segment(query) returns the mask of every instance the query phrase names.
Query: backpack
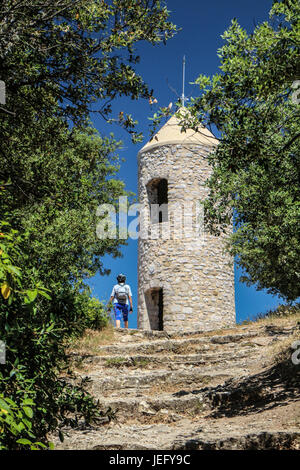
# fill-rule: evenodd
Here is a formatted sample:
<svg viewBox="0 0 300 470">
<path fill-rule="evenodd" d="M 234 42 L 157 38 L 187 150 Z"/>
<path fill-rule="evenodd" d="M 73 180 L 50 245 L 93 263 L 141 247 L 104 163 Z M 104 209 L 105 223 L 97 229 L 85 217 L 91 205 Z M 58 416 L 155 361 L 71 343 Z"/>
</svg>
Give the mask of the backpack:
<svg viewBox="0 0 300 470">
<path fill-rule="evenodd" d="M 125 285 L 121 286 L 120 285 L 116 287 L 116 289 L 115 296 L 118 302 L 118 303 L 122 304 L 126 304 L 128 295 L 128 290 Z"/>
</svg>

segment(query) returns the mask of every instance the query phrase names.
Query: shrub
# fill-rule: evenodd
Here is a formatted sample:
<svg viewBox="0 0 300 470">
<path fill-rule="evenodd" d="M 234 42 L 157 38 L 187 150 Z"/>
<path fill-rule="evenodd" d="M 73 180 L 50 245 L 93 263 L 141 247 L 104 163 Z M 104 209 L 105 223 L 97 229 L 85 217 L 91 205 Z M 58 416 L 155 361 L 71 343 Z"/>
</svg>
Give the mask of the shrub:
<svg viewBox="0 0 300 470">
<path fill-rule="evenodd" d="M 81 416 L 87 423 L 102 415 L 93 399 L 85 390 L 85 382 L 72 386 L 72 377 L 68 372 L 68 363 L 65 351 L 65 346 L 71 335 L 80 335 L 88 325 L 98 327 L 105 323 L 104 311 L 100 303 L 94 299 L 90 299 L 87 294 L 79 294 L 74 287 L 68 286 L 49 295 L 48 290 L 36 280 L 35 273 L 19 269 L 15 260 L 22 257 L 22 238 L 17 231 L 11 229 L 7 223 L 1 223 L 0 262 L 0 285 L 1 289 L 0 318 L 1 341 L 6 345 L 6 363 L 0 365 L 0 449 L 8 449 L 12 450 L 49 448 L 47 434 L 65 424 L 76 426 Z M 60 376 L 64 370 L 64 379 Z"/>
<path fill-rule="evenodd" d="M 283 317 L 287 317 L 295 315 L 300 314 L 300 304 L 299 302 L 294 305 L 288 304 L 284 305 L 280 305 L 277 307 L 273 309 L 268 310 L 266 313 L 261 313 L 257 315 L 256 319 L 270 318 L 274 318 L 274 319 Z"/>
<path fill-rule="evenodd" d="M 105 308 L 104 304 L 94 297 L 90 297 L 86 291 L 85 292 L 77 294 L 75 300 L 75 309 L 78 309 L 83 320 L 85 328 L 100 330 L 109 324 L 109 317 Z"/>
</svg>

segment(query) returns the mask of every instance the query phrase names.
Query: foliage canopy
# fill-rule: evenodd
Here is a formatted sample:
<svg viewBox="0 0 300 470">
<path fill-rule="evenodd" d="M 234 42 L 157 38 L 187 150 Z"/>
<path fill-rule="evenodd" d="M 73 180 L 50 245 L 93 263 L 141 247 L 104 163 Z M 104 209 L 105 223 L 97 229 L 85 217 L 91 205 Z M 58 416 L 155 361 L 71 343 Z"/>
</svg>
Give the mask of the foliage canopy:
<svg viewBox="0 0 300 470">
<path fill-rule="evenodd" d="M 208 182 L 209 196 L 205 204 L 205 216 L 207 225 L 214 234 L 227 228 L 234 216 L 234 233 L 228 238 L 228 249 L 246 273 L 242 280 L 249 284 L 255 284 L 260 289 L 267 288 L 270 293 L 280 295 L 290 301 L 299 297 L 300 276 L 299 229 L 300 208 L 299 195 L 299 147 L 300 143 L 299 80 L 300 4 L 295 0 L 275 1 L 270 13 L 270 22 L 265 22 L 257 26 L 252 34 L 248 34 L 235 19 L 223 36 L 225 43 L 218 53 L 221 62 L 220 72 L 211 78 L 202 75 L 195 81 L 201 92 L 199 97 L 193 99 L 189 108 L 191 115 L 183 126 L 197 128 L 199 121 L 213 130 L 217 129 L 221 135 L 219 144 L 209 158 L 212 168 L 212 175 Z"/>
<path fill-rule="evenodd" d="M 80 384 L 76 387 L 59 374 L 69 365 L 64 348 L 69 338 L 81 334 L 85 328 L 98 328 L 108 322 L 103 305 L 91 296 L 84 281 L 98 271 L 103 275 L 106 271 L 101 259 L 105 253 L 119 256 L 120 240 L 99 240 L 96 236 L 96 208 L 103 203 L 115 204 L 120 196 L 126 194 L 124 183 L 115 177 L 119 167 L 117 151 L 121 144 L 111 135 L 100 135 L 90 123 L 90 112 L 97 112 L 107 121 L 114 121 L 131 134 L 133 142 L 140 138 L 134 118 L 122 112 L 113 115 L 113 103 L 120 95 L 133 99 L 151 97 L 151 90 L 134 69 L 139 60 L 134 45 L 142 40 L 155 44 L 166 41 L 177 29 L 169 22 L 167 8 L 159 0 L 6 0 L 2 0 L 0 11 L 0 76 L 6 86 L 7 101 L 0 108 L 1 165 L 0 170 L 0 335 L 6 346 L 6 363 L 0 365 L 0 449 L 41 448 L 47 444 L 47 433 L 66 423 L 75 426 L 82 415 L 86 423 L 100 415 L 96 405 Z"/>
</svg>

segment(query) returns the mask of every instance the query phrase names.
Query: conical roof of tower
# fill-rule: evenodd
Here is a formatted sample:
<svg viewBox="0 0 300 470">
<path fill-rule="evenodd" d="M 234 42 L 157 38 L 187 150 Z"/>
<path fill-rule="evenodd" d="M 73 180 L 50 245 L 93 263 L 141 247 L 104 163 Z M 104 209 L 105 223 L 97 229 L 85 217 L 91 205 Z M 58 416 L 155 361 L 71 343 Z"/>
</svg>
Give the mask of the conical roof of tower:
<svg viewBox="0 0 300 470">
<path fill-rule="evenodd" d="M 200 124 L 197 131 L 190 129 L 182 132 L 180 124 L 180 119 L 174 114 L 156 134 L 146 144 L 140 151 L 139 153 L 147 151 L 154 147 L 164 145 L 172 144 L 190 145 L 192 144 L 208 146 L 212 147 L 218 145 L 218 139 L 206 128 Z M 181 114 L 188 111 L 181 108 Z"/>
</svg>

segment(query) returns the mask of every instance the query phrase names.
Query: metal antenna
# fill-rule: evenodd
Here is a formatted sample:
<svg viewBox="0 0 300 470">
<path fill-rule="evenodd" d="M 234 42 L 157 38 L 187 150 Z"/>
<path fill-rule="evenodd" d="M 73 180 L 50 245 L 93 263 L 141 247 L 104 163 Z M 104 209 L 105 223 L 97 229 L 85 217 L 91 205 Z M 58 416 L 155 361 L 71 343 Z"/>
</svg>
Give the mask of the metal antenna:
<svg viewBox="0 0 300 470">
<path fill-rule="evenodd" d="M 182 83 L 182 93 L 180 97 L 176 90 L 168 83 L 168 78 L 167 80 L 167 84 L 170 89 L 174 92 L 179 99 L 182 107 L 185 107 L 185 102 L 189 100 L 189 98 L 185 96 L 185 68 L 186 58 L 184 54 L 183 59 L 183 64 Z M 171 102 L 169 106 L 173 104 Z"/>
<path fill-rule="evenodd" d="M 185 93 L 185 61 L 186 63 L 185 58 L 185 54 L 183 57 L 183 77 L 182 84 L 183 82 L 182 90 L 182 94 L 181 99 L 182 107 L 185 107 L 185 100 L 186 102 Z"/>
</svg>

